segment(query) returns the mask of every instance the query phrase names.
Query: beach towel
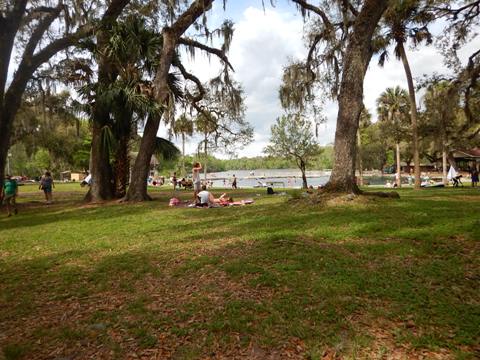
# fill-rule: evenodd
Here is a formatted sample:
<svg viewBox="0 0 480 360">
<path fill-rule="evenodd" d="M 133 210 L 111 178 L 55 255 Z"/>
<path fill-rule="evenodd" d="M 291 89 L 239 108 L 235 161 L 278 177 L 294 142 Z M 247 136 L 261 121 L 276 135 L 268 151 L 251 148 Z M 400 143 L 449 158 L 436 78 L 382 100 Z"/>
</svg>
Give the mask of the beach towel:
<svg viewBox="0 0 480 360">
<path fill-rule="evenodd" d="M 173 197 L 175 198 L 171 198 L 169 202 L 169 206 L 174 207 L 172 206 L 177 206 L 181 204 L 181 200 L 177 198 Z"/>
<path fill-rule="evenodd" d="M 253 199 L 244 199 L 239 201 L 227 202 L 227 201 L 219 203 L 211 204 L 208 206 L 204 206 L 197 204 L 193 203 L 188 205 L 187 207 L 196 208 L 217 208 L 233 206 L 242 206 L 255 203 Z"/>
<path fill-rule="evenodd" d="M 243 199 L 245 200 L 236 201 L 227 203 L 227 206 L 239 206 L 246 205 L 254 203 L 254 200 L 252 199 Z"/>
</svg>

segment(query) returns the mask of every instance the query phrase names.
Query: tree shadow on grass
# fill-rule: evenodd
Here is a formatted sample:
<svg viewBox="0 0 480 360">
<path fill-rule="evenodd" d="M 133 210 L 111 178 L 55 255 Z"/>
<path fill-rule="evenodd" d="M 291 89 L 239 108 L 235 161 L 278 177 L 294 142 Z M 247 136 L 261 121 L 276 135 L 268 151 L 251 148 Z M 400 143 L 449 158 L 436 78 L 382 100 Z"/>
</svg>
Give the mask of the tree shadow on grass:
<svg viewBox="0 0 480 360">
<path fill-rule="evenodd" d="M 84 209 L 74 210 L 69 216 L 84 214 L 83 218 L 105 221 L 156 211 L 171 221 L 132 231 L 131 236 L 138 236 L 138 246 L 134 249 L 124 248 L 100 249 L 93 244 L 91 249 L 75 250 L 27 259 L 3 261 L 0 272 L 1 320 L 7 330 L 0 343 L 28 341 L 29 353 L 45 359 L 48 351 L 64 346 L 86 358 L 92 349 L 100 347 L 123 354 L 156 347 L 160 338 L 163 346 L 196 348 L 200 354 L 208 354 L 213 348 L 221 352 L 244 348 L 252 341 L 267 349 L 278 348 L 293 338 L 301 339 L 312 354 L 326 348 L 334 348 L 340 354 L 349 354 L 354 346 L 376 340 L 372 327 L 379 326 L 388 340 L 420 349 L 449 349 L 462 348 L 470 354 L 479 335 L 476 286 L 478 264 L 475 219 L 468 218 L 475 201 L 438 199 L 438 195 L 420 202 L 379 200 L 365 205 L 349 206 L 297 208 L 288 203 L 265 204 L 225 209 L 165 209 L 150 205 L 113 207 L 97 212 L 83 213 Z M 62 325 L 76 331 L 65 333 Z M 30 320 L 36 326 L 26 327 Z"/>
<path fill-rule="evenodd" d="M 36 342 L 41 338 L 45 350 L 66 344 L 80 354 L 87 354 L 90 346 L 116 347 L 128 351 L 133 336 L 137 351 L 141 344 L 155 347 L 156 341 L 150 343 L 136 332 L 140 327 L 156 340 L 160 333 L 177 346 L 195 343 L 203 354 L 209 353 L 211 344 L 202 337 L 209 332 L 215 339 L 220 351 L 227 351 L 237 335 L 256 342 L 267 349 L 277 347 L 293 338 L 301 339 L 309 349 L 335 348 L 340 354 L 349 352 L 353 343 L 363 336 L 372 337 L 370 325 L 377 320 L 388 320 L 385 331 L 391 338 L 414 347 L 431 349 L 473 346 L 478 333 L 478 314 L 472 304 L 475 298 L 473 279 L 465 279 L 464 268 L 472 259 L 461 254 L 462 242 L 450 247 L 447 240 L 438 240 L 449 252 L 421 245 L 413 254 L 407 250 L 419 244 L 405 239 L 392 239 L 388 241 L 328 243 L 324 240 L 295 233 L 271 233 L 246 245 L 242 238 L 225 246 L 213 247 L 200 258 L 194 243 L 189 256 L 177 261 L 179 251 L 155 251 L 149 246 L 133 251 L 87 260 L 96 252 L 69 252 L 6 264 L 2 268 L 2 323 L 6 324 L 6 334 L 19 341 L 29 341 L 32 353 L 45 354 Z M 83 331 L 75 339 L 63 338 L 53 330 L 63 331 L 60 325 Z M 94 326 L 107 328 L 93 340 L 88 334 Z M 112 338 L 107 335 L 106 329 L 123 329 L 120 336 Z M 25 327 L 27 319 L 40 319 L 36 325 Z M 53 331 L 46 337 L 40 330 L 49 328 Z M 87 258 L 84 264 L 76 264 L 81 258 Z M 226 274 L 226 278 L 216 278 L 220 272 Z M 72 314 L 72 319 L 64 318 L 65 314 Z M 8 343 L 4 337 L 2 346 Z"/>
<path fill-rule="evenodd" d="M 58 203 L 52 206 L 44 205 L 35 209 L 23 212 L 21 207 L 18 215 L 10 218 L 0 219 L 0 228 L 5 229 L 23 228 L 47 224 L 56 222 L 75 221 L 91 221 L 106 220 L 117 217 L 121 217 L 131 215 L 136 215 L 140 216 L 144 213 L 152 210 L 151 207 L 144 206 L 136 204 L 128 205 L 113 203 L 97 205 L 98 204 L 86 206 L 78 202 L 67 201 L 63 203 Z M 65 206 L 70 208 L 65 210 Z"/>
</svg>

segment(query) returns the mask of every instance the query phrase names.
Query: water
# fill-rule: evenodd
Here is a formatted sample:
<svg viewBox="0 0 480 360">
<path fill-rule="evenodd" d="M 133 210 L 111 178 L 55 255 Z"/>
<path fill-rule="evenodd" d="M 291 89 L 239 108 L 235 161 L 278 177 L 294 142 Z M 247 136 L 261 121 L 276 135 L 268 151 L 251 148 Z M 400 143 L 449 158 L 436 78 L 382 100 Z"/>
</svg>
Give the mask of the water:
<svg viewBox="0 0 480 360">
<path fill-rule="evenodd" d="M 256 170 L 235 170 L 213 173 L 208 173 L 208 179 L 213 181 L 213 187 L 230 187 L 233 176 L 234 174 L 237 178 L 237 187 L 250 188 L 258 186 L 269 185 L 273 182 L 273 187 L 284 188 L 300 188 L 302 185 L 301 171 L 294 169 L 258 169 Z M 307 184 L 316 187 L 319 185 L 323 185 L 328 182 L 330 176 L 330 172 L 320 171 L 307 171 Z"/>
<path fill-rule="evenodd" d="M 302 184 L 301 172 L 297 169 L 257 169 L 255 170 L 233 170 L 221 172 L 208 173 L 208 180 L 213 181 L 213 186 L 221 188 L 224 187 L 231 187 L 231 181 L 234 174 L 237 178 L 237 186 L 240 188 L 250 188 L 267 185 L 270 186 L 273 182 L 273 187 L 282 188 L 301 188 Z M 306 171 L 307 183 L 315 188 L 320 185 L 326 184 L 330 177 L 330 171 Z M 383 176 L 364 176 L 364 181 L 370 185 L 385 185 L 387 181 L 393 182 L 395 175 L 387 175 Z M 202 178 L 203 181 L 203 173 Z"/>
</svg>

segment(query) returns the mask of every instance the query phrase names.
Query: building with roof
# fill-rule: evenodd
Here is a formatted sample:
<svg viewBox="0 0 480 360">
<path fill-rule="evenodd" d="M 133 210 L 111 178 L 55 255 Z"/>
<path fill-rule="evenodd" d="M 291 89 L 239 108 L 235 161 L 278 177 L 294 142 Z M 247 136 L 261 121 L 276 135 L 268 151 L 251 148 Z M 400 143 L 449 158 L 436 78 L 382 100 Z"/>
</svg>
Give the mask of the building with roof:
<svg viewBox="0 0 480 360">
<path fill-rule="evenodd" d="M 458 169 L 459 170 L 469 171 L 473 167 L 480 168 L 480 149 L 479 147 L 468 150 L 453 150 L 453 156 L 457 165 Z"/>
</svg>

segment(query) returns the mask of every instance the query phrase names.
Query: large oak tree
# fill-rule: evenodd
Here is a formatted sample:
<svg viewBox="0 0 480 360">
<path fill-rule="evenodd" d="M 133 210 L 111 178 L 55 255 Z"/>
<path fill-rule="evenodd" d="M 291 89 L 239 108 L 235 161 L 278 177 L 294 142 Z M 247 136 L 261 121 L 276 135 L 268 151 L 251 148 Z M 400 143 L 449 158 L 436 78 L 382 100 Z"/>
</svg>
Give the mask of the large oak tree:
<svg viewBox="0 0 480 360">
<path fill-rule="evenodd" d="M 10 143 L 13 122 L 21 103 L 22 97 L 28 83 L 39 68 L 59 53 L 77 44 L 79 40 L 93 34 L 96 28 L 94 24 L 107 22 L 122 10 L 128 0 L 112 0 L 107 8 L 103 8 L 103 2 L 78 0 L 72 2 L 69 7 L 60 0 L 53 6 L 51 1 L 39 1 L 16 0 L 0 4 L 0 185 L 3 184 L 5 164 Z M 10 80 L 8 70 L 13 68 L 12 56 L 14 49 L 20 54 L 18 58 L 18 65 Z"/>
<path fill-rule="evenodd" d="M 326 84 L 333 98 L 337 100 L 339 106 L 335 136 L 335 160 L 331 177 L 325 188 L 329 191 L 338 192 L 359 192 L 355 179 L 355 164 L 358 128 L 360 115 L 363 108 L 363 88 L 364 78 L 373 53 L 372 38 L 382 16 L 389 5 L 389 1 L 381 0 L 367 0 L 359 2 L 352 2 L 348 0 L 326 1 L 321 1 L 319 6 L 315 6 L 304 0 L 292 0 L 302 12 L 304 16 L 311 15 L 314 19 L 307 34 L 310 49 L 303 67 L 296 64 L 298 76 L 290 77 L 297 84 L 283 84 L 292 89 L 299 86 L 299 82 L 308 88 L 319 82 Z M 311 93 L 307 91 L 304 97 L 298 97 L 299 101 L 308 100 Z"/>
</svg>

